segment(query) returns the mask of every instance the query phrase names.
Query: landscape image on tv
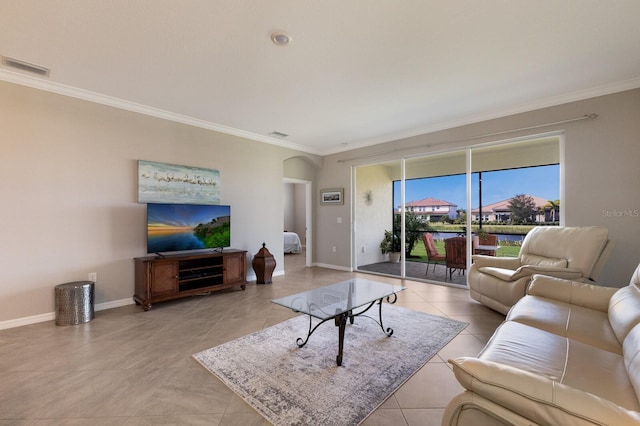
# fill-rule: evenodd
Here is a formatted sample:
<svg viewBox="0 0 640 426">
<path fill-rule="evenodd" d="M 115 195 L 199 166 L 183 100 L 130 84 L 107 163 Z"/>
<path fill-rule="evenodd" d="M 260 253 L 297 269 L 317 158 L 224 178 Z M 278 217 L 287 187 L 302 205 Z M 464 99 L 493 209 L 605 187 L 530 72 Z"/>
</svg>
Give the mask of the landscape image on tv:
<svg viewBox="0 0 640 426">
<path fill-rule="evenodd" d="M 147 207 L 147 253 L 158 253 L 189 250 L 222 248 L 230 246 L 230 206 L 226 205 L 169 204 L 149 203 Z"/>
</svg>

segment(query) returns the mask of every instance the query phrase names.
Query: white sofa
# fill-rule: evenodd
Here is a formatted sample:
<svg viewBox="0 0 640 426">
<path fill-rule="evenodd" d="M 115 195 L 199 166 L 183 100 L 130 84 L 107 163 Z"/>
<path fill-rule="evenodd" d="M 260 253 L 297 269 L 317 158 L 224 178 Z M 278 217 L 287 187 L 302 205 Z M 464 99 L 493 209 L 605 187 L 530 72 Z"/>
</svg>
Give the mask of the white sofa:
<svg viewBox="0 0 640 426">
<path fill-rule="evenodd" d="M 543 274 L 560 278 L 587 282 L 597 280 L 614 245 L 608 239 L 608 228 L 591 226 L 587 227 L 541 227 L 532 229 L 525 237 L 518 257 L 514 258 L 474 255 L 468 275 L 468 282 L 471 298 L 505 315 L 513 305 L 526 294 L 526 290 L 534 274 Z"/>
<path fill-rule="evenodd" d="M 534 276 L 526 296 L 515 304 L 482 351 L 477 357 L 463 357 L 450 360 L 455 376 L 465 389 L 448 404 L 442 422 L 442 426 L 461 425 L 640 425 L 640 266 L 637 267 L 629 285 L 620 289 L 538 275 Z"/>
</svg>

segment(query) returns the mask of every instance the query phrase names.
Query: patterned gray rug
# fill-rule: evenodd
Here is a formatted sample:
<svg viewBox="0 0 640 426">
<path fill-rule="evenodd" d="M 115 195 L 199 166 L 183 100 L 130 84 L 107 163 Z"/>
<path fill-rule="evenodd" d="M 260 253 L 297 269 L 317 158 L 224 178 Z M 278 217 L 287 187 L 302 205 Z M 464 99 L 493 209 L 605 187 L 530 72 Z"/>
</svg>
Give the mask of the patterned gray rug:
<svg viewBox="0 0 640 426">
<path fill-rule="evenodd" d="M 341 368 L 335 364 L 338 350 L 338 331 L 332 320 L 322 324 L 312 335 L 305 347 L 299 349 L 295 342 L 298 337 L 305 338 L 309 327 L 309 317 L 302 315 L 260 331 L 195 354 L 192 356 L 274 425 L 358 425 L 454 337 L 466 327 L 466 323 L 390 305 L 383 304 L 383 325 L 394 330 L 392 337 L 386 337 L 375 320 L 362 316 L 356 318 L 353 325 L 348 324 L 345 334 L 343 362 Z M 367 314 L 377 319 L 377 310 L 375 306 Z"/>
</svg>

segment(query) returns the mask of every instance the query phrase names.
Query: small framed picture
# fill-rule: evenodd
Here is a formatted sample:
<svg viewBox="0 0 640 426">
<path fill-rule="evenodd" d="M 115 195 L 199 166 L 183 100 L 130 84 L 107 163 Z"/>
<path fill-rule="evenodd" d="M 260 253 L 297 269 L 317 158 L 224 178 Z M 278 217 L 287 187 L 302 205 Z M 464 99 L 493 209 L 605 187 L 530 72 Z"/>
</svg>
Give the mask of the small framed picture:
<svg viewBox="0 0 640 426">
<path fill-rule="evenodd" d="M 321 204 L 330 205 L 341 205 L 344 203 L 343 196 L 343 192 L 344 192 L 342 188 L 337 188 L 335 189 L 325 189 L 321 190 Z"/>
</svg>

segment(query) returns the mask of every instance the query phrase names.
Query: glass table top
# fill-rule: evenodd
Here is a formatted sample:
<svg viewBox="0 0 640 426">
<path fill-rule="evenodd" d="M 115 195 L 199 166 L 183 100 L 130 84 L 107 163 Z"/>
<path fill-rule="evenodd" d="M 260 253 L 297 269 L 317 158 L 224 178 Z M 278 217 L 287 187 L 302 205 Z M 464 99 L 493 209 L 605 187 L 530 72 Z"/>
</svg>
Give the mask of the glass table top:
<svg viewBox="0 0 640 426">
<path fill-rule="evenodd" d="M 360 278 L 355 278 L 349 280 L 272 300 L 273 303 L 289 308 L 297 312 L 301 312 L 320 319 L 325 320 L 340 314 L 365 305 L 406 289 L 404 286 L 387 284 Z"/>
</svg>

